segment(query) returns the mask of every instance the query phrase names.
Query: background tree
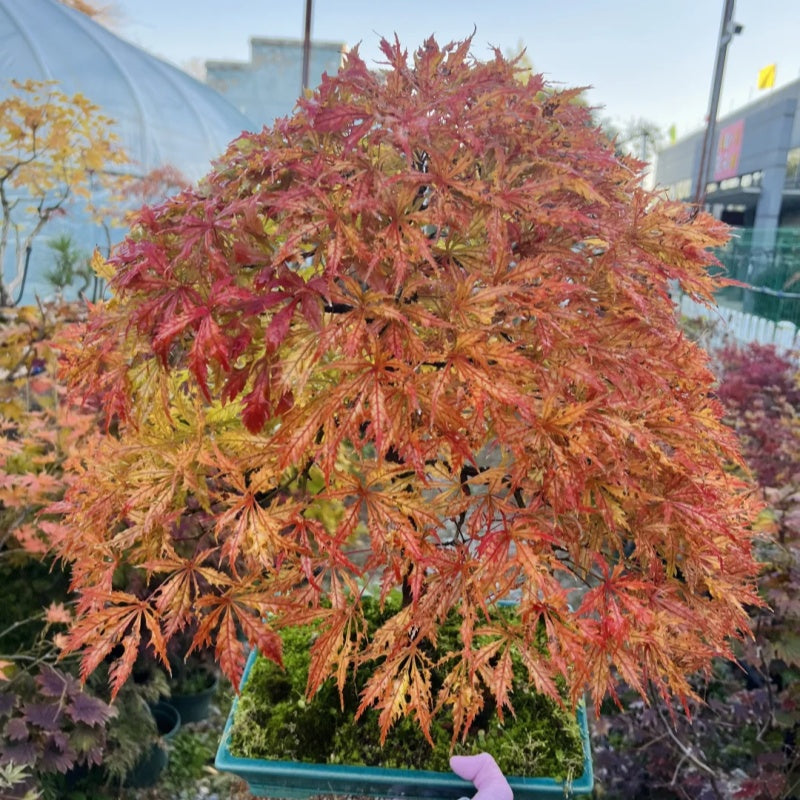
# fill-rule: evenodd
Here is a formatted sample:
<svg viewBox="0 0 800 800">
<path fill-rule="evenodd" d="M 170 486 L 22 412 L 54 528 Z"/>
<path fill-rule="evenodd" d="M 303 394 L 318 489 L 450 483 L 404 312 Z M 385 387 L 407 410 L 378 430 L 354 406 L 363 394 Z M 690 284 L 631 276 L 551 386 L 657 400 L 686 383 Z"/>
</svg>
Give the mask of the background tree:
<svg viewBox="0 0 800 800">
<path fill-rule="evenodd" d="M 608 136 L 613 140 L 619 152 L 631 155 L 643 161 L 653 162 L 660 146 L 664 143 L 665 135 L 663 130 L 655 122 L 643 118 L 631 119 L 622 125 L 608 118 L 602 118 L 598 122 Z"/>
<path fill-rule="evenodd" d="M 71 236 L 63 234 L 48 242 L 48 246 L 52 253 L 53 265 L 44 275 L 45 280 L 56 290 L 59 296 L 80 277 L 82 285 L 78 290 L 79 296 L 83 295 L 90 284 L 92 279 L 92 272 L 87 254 L 77 249 Z"/>
<path fill-rule="evenodd" d="M 33 242 L 48 222 L 55 216 L 65 213 L 69 201 L 74 198 L 88 199 L 94 189 L 101 189 L 106 181 L 118 179 L 112 172 L 129 161 L 112 130 L 113 121 L 101 113 L 98 107 L 80 94 L 68 96 L 52 82 L 29 81 L 11 81 L 11 90 L 0 103 L 0 208 L 2 212 L 0 223 L 0 267 L 6 269 L 8 251 L 12 250 L 10 278 L 0 276 L 0 305 L 12 304 L 23 282 Z"/>
<path fill-rule="evenodd" d="M 79 684 L 75 659 L 61 661 L 58 640 L 70 615 L 69 577 L 49 555 L 48 519 L 38 516 L 43 508 L 63 495 L 70 473 L 63 468 L 68 457 L 101 433 L 100 414 L 91 402 L 79 408 L 68 403 L 63 385 L 56 379 L 58 357 L 57 342 L 67 335 L 67 327 L 82 311 L 63 302 L 3 310 L 0 316 L 0 511 L 0 605 L 4 608 L 0 637 L 0 795 L 4 798 L 56 797 L 65 795 L 62 774 L 74 767 L 91 767 L 104 763 L 105 773 L 122 774 L 141 750 L 135 748 L 119 758 L 110 753 L 116 733 L 123 721 L 107 703 L 109 693 L 102 683 L 94 689 Z M 69 255 L 60 276 L 72 269 L 68 238 L 61 250 Z M 141 725 L 136 736 L 151 742 L 155 735 L 148 737 Z"/>
<path fill-rule="evenodd" d="M 103 246 L 98 248 L 105 259 L 110 256 L 119 229 L 126 226 L 134 213 L 146 204 L 156 204 L 180 189 L 190 185 L 190 181 L 173 165 L 164 165 L 154 168 L 142 176 L 123 173 L 105 175 L 101 181 L 92 180 L 90 197 L 87 204 L 87 209 L 92 219 L 101 228 L 105 240 Z M 91 291 L 87 294 L 93 302 L 103 295 L 104 281 L 101 275 L 88 268 Z"/>
<path fill-rule="evenodd" d="M 107 265 L 115 297 L 94 312 L 68 362 L 76 392 L 100 397 L 113 431 L 83 460 L 50 529 L 55 551 L 70 563 L 79 600 L 66 649 L 84 651 L 83 674 L 88 675 L 119 645 L 110 680 L 115 690 L 124 683 L 144 639 L 165 663 L 167 641 L 194 625 L 193 648 L 209 644 L 236 685 L 245 661 L 241 636 L 279 662 L 281 629 L 317 620 L 321 630 L 312 647 L 308 693 L 332 676 L 341 687 L 358 664 L 375 664 L 361 707 L 378 707 L 384 732 L 400 716 L 414 716 L 426 732 L 434 712 L 450 709 L 456 737 L 480 710 L 484 690 L 509 708 L 513 660 L 525 664 L 531 686 L 554 697 L 562 680 L 573 703 L 588 689 L 598 704 L 621 676 L 638 692 L 693 696 L 689 674 L 707 667 L 749 623 L 744 604 L 757 604 L 749 526 L 758 506 L 727 465 L 740 462 L 733 434 L 722 422 L 706 357 L 678 328 L 667 282 L 677 280 L 692 297 L 712 302 L 711 248 L 725 241 L 724 226 L 642 190 L 637 162 L 617 154 L 575 99 L 579 91 L 545 91 L 540 75 L 523 85 L 502 55 L 482 64 L 469 57 L 469 41 L 441 48 L 431 39 L 409 59 L 399 44 L 382 43 L 390 70 L 377 77 L 353 51 L 336 78 L 327 78 L 292 118 L 235 141 L 202 184 L 138 215 L 130 236 Z M 368 632 L 361 598 L 400 592 L 405 602 L 377 631 Z M 460 648 L 433 656 L 440 624 L 456 608 L 461 617 Z M 141 575 L 140 592 L 122 591 L 115 579 L 122 564 Z M 512 592 L 519 615 L 510 621 L 495 609 Z M 431 686 L 432 660 L 446 669 L 442 686 Z"/>
<path fill-rule="evenodd" d="M 91 18 L 99 17 L 103 12 L 102 8 L 86 0 L 59 0 L 62 5 L 80 12 Z"/>
<path fill-rule="evenodd" d="M 51 556 L 51 521 L 42 509 L 61 498 L 73 472 L 66 465 L 76 452 L 85 454 L 103 433 L 102 416 L 95 401 L 72 405 L 57 374 L 60 348 L 75 330 L 70 326 L 85 313 L 85 304 L 59 301 L 0 310 L 0 569 L 0 607 L 4 608 L 0 630 L 0 796 L 5 799 L 60 798 L 81 792 L 88 797 L 107 797 L 101 786 L 120 781 L 159 738 L 155 722 L 143 698 L 153 702 L 168 689 L 164 672 L 152 670 L 145 680 L 130 681 L 110 706 L 107 676 L 100 668 L 84 686 L 79 680 L 77 658 L 62 658 L 59 641 L 72 614 L 68 571 Z M 68 238 L 59 250 L 69 255 L 59 271 L 58 283 L 75 265 Z M 75 769 L 69 782 L 64 774 Z"/>
</svg>

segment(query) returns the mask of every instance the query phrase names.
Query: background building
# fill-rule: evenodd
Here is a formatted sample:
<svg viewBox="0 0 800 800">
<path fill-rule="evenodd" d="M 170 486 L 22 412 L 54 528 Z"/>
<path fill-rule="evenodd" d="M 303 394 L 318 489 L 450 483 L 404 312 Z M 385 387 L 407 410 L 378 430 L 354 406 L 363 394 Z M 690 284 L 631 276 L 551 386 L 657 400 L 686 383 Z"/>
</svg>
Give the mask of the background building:
<svg viewBox="0 0 800 800">
<path fill-rule="evenodd" d="M 229 100 L 238 110 L 256 123 L 259 128 L 271 124 L 277 118 L 290 115 L 301 93 L 303 53 L 303 43 L 299 40 L 277 39 L 255 37 L 250 40 L 251 58 L 249 62 L 227 61 L 206 61 L 206 79 L 208 84 Z M 346 46 L 341 43 L 313 41 L 311 48 L 309 67 L 309 85 L 313 87 L 320 83 L 323 73 L 334 75 L 339 69 Z"/>
<path fill-rule="evenodd" d="M 775 237 L 775 228 L 800 226 L 800 81 L 799 79 L 718 120 L 715 141 L 711 149 L 712 157 L 711 181 L 707 186 L 706 202 L 716 216 L 734 225 L 759 230 L 765 244 Z M 667 188 L 672 198 L 690 201 L 694 197 L 704 131 L 701 130 L 660 151 L 656 171 L 656 184 Z"/>
<path fill-rule="evenodd" d="M 711 181 L 707 184 L 706 207 L 717 217 L 736 227 L 728 246 L 719 254 L 729 276 L 750 285 L 752 289 L 728 288 L 718 296 L 720 303 L 776 321 L 787 320 L 800 324 L 800 80 L 796 80 L 719 119 L 711 152 Z M 687 201 L 694 199 L 704 131 L 700 130 L 662 150 L 658 155 L 656 184 L 667 189 L 672 198 Z"/>
</svg>

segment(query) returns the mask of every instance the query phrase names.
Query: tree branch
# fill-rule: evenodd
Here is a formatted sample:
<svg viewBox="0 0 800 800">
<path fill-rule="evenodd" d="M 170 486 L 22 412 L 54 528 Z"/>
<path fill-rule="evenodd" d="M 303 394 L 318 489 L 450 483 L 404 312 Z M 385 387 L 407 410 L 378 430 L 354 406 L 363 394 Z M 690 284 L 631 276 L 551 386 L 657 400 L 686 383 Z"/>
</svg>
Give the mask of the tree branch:
<svg viewBox="0 0 800 800">
<path fill-rule="evenodd" d="M 720 800 L 724 800 L 716 784 L 717 772 L 694 753 L 694 749 L 690 746 L 686 744 L 678 737 L 669 721 L 664 714 L 663 710 L 659 704 L 660 700 L 650 687 L 649 691 L 651 704 L 656 711 L 669 737 L 677 747 L 682 756 L 711 777 L 712 789 L 715 795 Z"/>
</svg>

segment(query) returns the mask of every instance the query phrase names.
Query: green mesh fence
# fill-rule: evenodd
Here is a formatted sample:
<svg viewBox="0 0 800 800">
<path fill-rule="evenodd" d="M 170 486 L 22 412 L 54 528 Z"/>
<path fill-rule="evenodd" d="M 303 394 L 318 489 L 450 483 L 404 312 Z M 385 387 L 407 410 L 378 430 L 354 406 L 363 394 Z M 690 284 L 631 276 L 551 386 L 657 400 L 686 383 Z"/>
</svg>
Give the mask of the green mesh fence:
<svg viewBox="0 0 800 800">
<path fill-rule="evenodd" d="M 775 321 L 787 320 L 800 327 L 800 228 L 779 228 L 774 238 L 765 236 L 763 232 L 755 229 L 736 229 L 731 239 L 725 247 L 715 253 L 724 266 L 724 275 L 746 284 L 748 288 L 727 287 L 716 294 L 718 303 L 723 306 L 733 307 L 748 313 Z"/>
</svg>

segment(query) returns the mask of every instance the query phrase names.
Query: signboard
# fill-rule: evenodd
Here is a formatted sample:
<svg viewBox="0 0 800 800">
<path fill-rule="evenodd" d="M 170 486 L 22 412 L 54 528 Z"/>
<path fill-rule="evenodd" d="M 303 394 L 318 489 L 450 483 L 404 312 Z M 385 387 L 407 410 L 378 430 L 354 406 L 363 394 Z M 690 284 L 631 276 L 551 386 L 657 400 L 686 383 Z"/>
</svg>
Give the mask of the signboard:
<svg viewBox="0 0 800 800">
<path fill-rule="evenodd" d="M 717 148 L 713 180 L 718 181 L 738 175 L 739 159 L 743 140 L 744 118 L 720 129 Z"/>
</svg>

